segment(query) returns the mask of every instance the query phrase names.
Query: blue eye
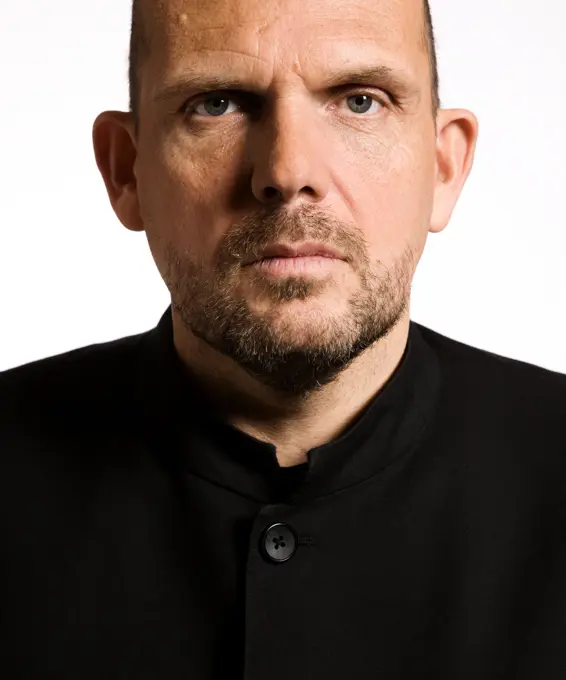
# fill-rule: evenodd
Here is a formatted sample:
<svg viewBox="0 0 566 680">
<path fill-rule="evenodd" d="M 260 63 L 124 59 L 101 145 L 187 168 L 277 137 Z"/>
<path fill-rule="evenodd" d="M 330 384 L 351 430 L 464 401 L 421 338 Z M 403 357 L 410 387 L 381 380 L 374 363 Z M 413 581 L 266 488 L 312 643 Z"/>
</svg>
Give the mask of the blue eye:
<svg viewBox="0 0 566 680">
<path fill-rule="evenodd" d="M 362 93 L 361 93 L 348 96 L 347 98 L 348 102 L 353 101 L 353 104 L 358 110 L 352 112 L 357 113 L 367 113 L 373 103 L 379 105 L 378 111 L 383 105 L 376 99 L 368 94 Z M 364 109 L 361 111 L 358 109 Z"/>
<path fill-rule="evenodd" d="M 226 104 L 234 101 L 225 96 L 219 95 L 212 95 L 202 100 L 193 108 L 194 112 L 205 117 L 220 117 L 226 112 L 227 108 Z M 204 109 L 204 113 L 199 112 L 197 108 L 202 106 Z"/>
<path fill-rule="evenodd" d="M 239 110 L 240 106 L 237 100 L 232 97 L 227 93 L 221 93 L 215 92 L 201 97 L 197 102 L 185 107 L 184 112 L 187 115 L 195 115 L 202 118 L 219 118 L 224 116 L 228 113 L 232 113 Z M 378 113 L 386 104 L 378 97 L 372 93 L 366 92 L 359 92 L 340 97 L 342 101 L 346 101 L 351 112 L 356 114 L 360 117 L 365 116 L 369 113 Z M 251 113 L 258 106 L 251 101 L 246 106 Z M 372 105 L 377 107 L 372 111 Z M 230 106 L 235 107 L 230 110 Z"/>
</svg>

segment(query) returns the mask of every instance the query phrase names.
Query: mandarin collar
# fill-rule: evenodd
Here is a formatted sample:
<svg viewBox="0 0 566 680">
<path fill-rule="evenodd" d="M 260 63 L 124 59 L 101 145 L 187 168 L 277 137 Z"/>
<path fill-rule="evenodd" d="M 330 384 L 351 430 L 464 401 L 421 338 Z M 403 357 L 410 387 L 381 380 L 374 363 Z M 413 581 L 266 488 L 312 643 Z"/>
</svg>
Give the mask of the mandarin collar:
<svg viewBox="0 0 566 680">
<path fill-rule="evenodd" d="M 414 451 L 434 413 L 440 385 L 440 368 L 436 353 L 424 339 L 420 324 L 410 321 L 407 343 L 402 358 L 394 372 L 362 413 L 339 438 L 312 449 L 307 454 L 308 462 L 288 468 L 280 468 L 274 445 L 257 439 L 217 417 L 180 359 L 174 346 L 171 307 L 169 305 L 155 328 L 142 335 L 138 348 L 137 361 L 138 396 L 141 401 L 143 430 L 155 454 L 174 469 L 177 474 L 194 474 L 262 503 L 283 502 L 295 503 L 329 494 L 361 482 L 383 471 L 395 460 Z"/>
</svg>

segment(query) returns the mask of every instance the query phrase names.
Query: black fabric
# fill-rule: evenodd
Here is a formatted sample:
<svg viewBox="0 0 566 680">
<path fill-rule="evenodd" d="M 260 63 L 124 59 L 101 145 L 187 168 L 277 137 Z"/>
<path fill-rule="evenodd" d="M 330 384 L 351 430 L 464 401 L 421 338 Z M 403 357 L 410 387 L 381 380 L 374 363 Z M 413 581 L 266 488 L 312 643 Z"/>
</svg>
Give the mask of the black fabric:
<svg viewBox="0 0 566 680">
<path fill-rule="evenodd" d="M 407 346 L 400 364 L 380 393 L 351 427 L 339 439 L 308 451 L 308 463 L 290 468 L 281 468 L 277 460 L 275 446 L 256 439 L 220 420 L 199 390 L 197 381 L 180 361 L 173 344 L 171 311 L 169 307 L 162 317 L 156 329 L 143 340 L 139 355 L 140 396 L 144 400 L 148 438 L 162 449 L 165 435 L 169 451 L 179 452 L 186 470 L 264 503 L 279 501 L 298 502 L 339 490 L 360 482 L 386 467 L 393 459 L 415 445 L 435 407 L 439 383 L 438 359 L 422 340 L 417 325 L 411 322 Z"/>
<path fill-rule="evenodd" d="M 310 451 L 305 465 L 281 469 L 271 444 L 257 440 L 221 421 L 175 353 L 169 308 L 154 330 L 42 360 L 0 374 L 0 677 L 26 680 L 175 679 L 315 680 L 319 679 L 556 680 L 566 678 L 566 376 L 465 345 L 412 321 L 402 362 L 369 407 L 340 438 Z"/>
</svg>

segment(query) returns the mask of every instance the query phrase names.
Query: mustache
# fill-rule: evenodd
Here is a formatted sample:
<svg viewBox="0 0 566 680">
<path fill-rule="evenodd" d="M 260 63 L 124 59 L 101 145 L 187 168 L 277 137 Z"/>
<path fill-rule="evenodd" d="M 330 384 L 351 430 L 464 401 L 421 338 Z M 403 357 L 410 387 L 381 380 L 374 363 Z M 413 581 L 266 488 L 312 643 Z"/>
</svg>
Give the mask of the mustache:
<svg viewBox="0 0 566 680">
<path fill-rule="evenodd" d="M 231 267 L 236 267 L 245 260 L 257 257 L 267 245 L 282 241 L 290 243 L 313 241 L 319 242 L 342 252 L 350 262 L 363 266 L 368 264 L 368 244 L 362 232 L 357 226 L 345 225 L 329 212 L 311 205 L 304 204 L 292 212 L 282 210 L 261 212 L 245 216 L 226 232 L 218 246 L 215 258 L 218 268 L 222 270 Z"/>
</svg>

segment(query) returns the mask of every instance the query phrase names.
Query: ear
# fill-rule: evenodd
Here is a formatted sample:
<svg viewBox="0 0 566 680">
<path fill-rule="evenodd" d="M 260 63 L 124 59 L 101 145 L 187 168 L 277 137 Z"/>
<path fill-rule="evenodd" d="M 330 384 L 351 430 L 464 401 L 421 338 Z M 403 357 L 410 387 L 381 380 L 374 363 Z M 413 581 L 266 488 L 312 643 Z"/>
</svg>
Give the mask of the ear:
<svg viewBox="0 0 566 680">
<path fill-rule="evenodd" d="M 134 168 L 137 155 L 137 145 L 132 114 L 115 111 L 107 111 L 99 115 L 96 119 L 93 126 L 93 143 L 96 162 L 104 181 L 111 204 L 117 217 L 126 228 L 133 231 L 143 231 L 144 228 L 140 213 L 135 172 Z"/>
<path fill-rule="evenodd" d="M 430 232 L 436 233 L 442 231 L 448 223 L 466 180 L 472 168 L 478 133 L 478 121 L 472 112 L 461 109 L 447 109 L 439 111 L 437 118 L 436 173 L 434 197 L 430 228 Z"/>
</svg>

